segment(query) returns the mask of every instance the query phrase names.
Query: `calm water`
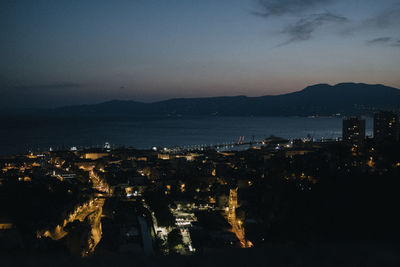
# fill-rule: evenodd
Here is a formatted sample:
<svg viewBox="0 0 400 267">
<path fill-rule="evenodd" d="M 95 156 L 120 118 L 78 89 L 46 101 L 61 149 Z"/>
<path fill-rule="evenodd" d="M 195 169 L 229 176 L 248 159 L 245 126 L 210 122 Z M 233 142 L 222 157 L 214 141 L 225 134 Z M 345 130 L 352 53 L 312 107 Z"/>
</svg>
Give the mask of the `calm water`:
<svg viewBox="0 0 400 267">
<path fill-rule="evenodd" d="M 243 135 L 247 141 L 252 139 L 259 140 L 272 135 L 288 138 L 303 138 L 309 134 L 316 138 L 335 138 L 341 136 L 342 118 L 314 118 L 292 117 L 182 117 L 180 118 L 145 118 L 113 119 L 91 119 L 87 118 L 73 119 L 38 118 L 32 119 L 24 118 L 0 119 L 0 154 L 21 153 L 29 150 L 36 151 L 48 150 L 50 147 L 57 148 L 76 146 L 80 147 L 95 146 L 102 146 L 106 141 L 115 146 L 132 146 L 138 148 L 149 148 L 153 146 L 165 147 L 210 144 L 218 144 L 228 142 L 235 142 Z M 372 119 L 366 118 L 367 135 L 372 135 Z"/>
</svg>

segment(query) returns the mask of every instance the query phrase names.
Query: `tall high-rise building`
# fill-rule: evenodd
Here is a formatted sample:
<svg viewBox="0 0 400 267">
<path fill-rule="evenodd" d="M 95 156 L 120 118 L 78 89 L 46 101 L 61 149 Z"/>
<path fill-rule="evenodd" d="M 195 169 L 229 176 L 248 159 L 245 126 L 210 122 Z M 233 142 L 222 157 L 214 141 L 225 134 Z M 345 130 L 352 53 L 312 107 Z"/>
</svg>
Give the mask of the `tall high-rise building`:
<svg viewBox="0 0 400 267">
<path fill-rule="evenodd" d="M 391 142 L 398 141 L 399 139 L 399 119 L 398 115 L 392 112 L 384 111 L 374 114 L 374 139 L 378 142 Z"/>
<path fill-rule="evenodd" d="M 360 145 L 364 142 L 365 138 L 365 120 L 360 119 L 356 117 L 350 117 L 350 118 L 343 120 L 343 126 L 342 133 L 343 141 L 347 142 L 353 145 Z"/>
</svg>

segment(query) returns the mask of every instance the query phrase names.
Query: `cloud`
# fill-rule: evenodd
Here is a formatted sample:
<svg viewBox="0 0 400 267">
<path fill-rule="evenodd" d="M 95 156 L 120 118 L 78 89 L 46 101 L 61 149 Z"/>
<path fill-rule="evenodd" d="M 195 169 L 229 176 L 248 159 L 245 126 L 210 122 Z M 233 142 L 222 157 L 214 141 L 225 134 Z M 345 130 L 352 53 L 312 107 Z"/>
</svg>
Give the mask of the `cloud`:
<svg viewBox="0 0 400 267">
<path fill-rule="evenodd" d="M 316 30 L 326 24 L 337 24 L 349 21 L 346 17 L 329 12 L 325 10 L 326 6 L 339 0 L 258 0 L 260 10 L 252 13 L 255 15 L 261 16 L 268 19 L 285 15 L 291 21 L 287 26 L 283 25 L 280 33 L 288 36 L 288 40 L 278 46 L 280 46 L 289 44 L 293 42 L 310 40 Z M 325 11 L 318 13 L 317 8 L 319 7 L 323 7 Z"/>
<path fill-rule="evenodd" d="M 333 14 L 329 12 L 324 13 L 316 14 L 309 15 L 302 18 L 297 21 L 293 24 L 288 25 L 283 29 L 282 33 L 288 35 L 289 39 L 281 45 L 286 45 L 293 42 L 299 41 L 303 41 L 311 39 L 315 30 L 320 27 L 326 24 L 333 24 L 344 23 L 348 21 L 348 19 L 342 16 Z"/>
<path fill-rule="evenodd" d="M 361 20 L 357 20 L 357 16 L 351 21 L 345 16 L 329 11 L 329 7 L 334 7 L 334 4 L 338 3 L 343 0 L 254 0 L 258 3 L 258 8 L 257 12 L 251 12 L 255 15 L 260 16 L 268 20 L 279 19 L 284 16 L 284 20 L 286 24 L 281 24 L 281 28 L 278 32 L 287 36 L 287 40 L 279 45 L 280 46 L 299 41 L 312 40 L 318 29 L 326 25 L 343 24 L 335 33 L 344 36 L 351 34 L 363 34 L 367 31 L 373 31 L 377 33 L 385 29 L 391 30 L 400 28 L 400 2 L 394 3 L 389 1 L 380 3 L 374 13 L 367 18 Z M 366 45 L 383 45 L 396 47 L 400 47 L 400 40 L 392 37 L 382 37 L 365 41 Z M 360 5 L 365 4 L 360 2 Z"/>
<path fill-rule="evenodd" d="M 258 0 L 260 10 L 253 12 L 253 14 L 265 17 L 274 16 L 279 16 L 287 14 L 297 14 L 302 12 L 316 7 L 322 5 L 326 5 L 334 1 L 332 0 Z"/>
<path fill-rule="evenodd" d="M 398 3 L 380 12 L 374 16 L 364 21 L 364 27 L 368 27 L 383 28 L 381 29 L 392 27 L 400 27 L 400 3 Z"/>
<path fill-rule="evenodd" d="M 39 84 L 25 85 L 13 86 L 12 88 L 13 90 L 24 91 L 48 91 L 61 90 L 79 88 L 83 86 L 84 85 L 79 83 L 65 82 L 55 82 L 57 83 Z"/>
<path fill-rule="evenodd" d="M 379 37 L 381 38 L 370 39 L 372 40 L 367 40 L 366 43 L 368 45 L 383 45 L 387 46 L 400 47 L 400 41 L 399 39 L 395 40 L 394 38 L 390 37 Z"/>
<path fill-rule="evenodd" d="M 400 39 L 395 41 L 390 45 L 396 47 L 400 47 Z"/>
<path fill-rule="evenodd" d="M 392 40 L 392 38 L 390 37 L 379 37 L 381 38 L 370 39 L 372 40 L 368 40 L 365 42 L 369 45 L 380 44 L 386 44 Z"/>
</svg>

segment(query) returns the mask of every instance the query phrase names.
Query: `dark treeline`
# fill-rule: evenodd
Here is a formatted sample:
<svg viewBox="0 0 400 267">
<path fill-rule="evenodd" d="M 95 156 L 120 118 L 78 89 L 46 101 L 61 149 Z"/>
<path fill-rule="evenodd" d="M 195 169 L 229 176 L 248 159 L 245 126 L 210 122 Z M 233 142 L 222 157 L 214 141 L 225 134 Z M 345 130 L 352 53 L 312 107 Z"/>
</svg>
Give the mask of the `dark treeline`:
<svg viewBox="0 0 400 267">
<path fill-rule="evenodd" d="M 400 198 L 398 191 L 400 183 L 399 150 L 399 145 L 373 148 L 371 143 L 358 152 L 352 152 L 349 146 L 337 144 L 306 155 L 296 156 L 292 158 L 274 157 L 265 163 L 265 176 L 256 186 L 241 190 L 239 194 L 246 200 L 243 207 L 247 212 L 247 217 L 254 218 L 260 223 L 250 223 L 246 225 L 249 239 L 257 243 L 275 243 L 302 242 L 313 244 L 320 242 L 344 242 L 360 240 L 384 240 L 397 243 L 400 236 L 398 205 Z"/>
</svg>

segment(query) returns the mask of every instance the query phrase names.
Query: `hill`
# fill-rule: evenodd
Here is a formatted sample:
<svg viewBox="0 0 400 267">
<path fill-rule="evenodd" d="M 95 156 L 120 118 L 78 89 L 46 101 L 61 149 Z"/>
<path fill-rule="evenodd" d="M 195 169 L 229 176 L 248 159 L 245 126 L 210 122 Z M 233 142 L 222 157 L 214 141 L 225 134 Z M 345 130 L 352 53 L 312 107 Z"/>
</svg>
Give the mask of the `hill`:
<svg viewBox="0 0 400 267">
<path fill-rule="evenodd" d="M 279 95 L 269 95 L 258 97 L 235 96 L 223 97 L 193 98 L 180 98 L 150 103 L 146 103 L 126 100 L 114 100 L 99 104 L 61 107 L 51 110 L 43 110 L 38 113 L 50 113 L 54 115 L 83 116 L 184 116 L 211 115 L 234 116 L 329 116 L 337 114 L 346 115 L 370 115 L 381 109 L 400 111 L 400 90 L 395 88 L 382 85 L 372 85 L 360 83 L 341 83 L 336 85 L 320 84 L 309 86 L 300 91 Z"/>
</svg>

